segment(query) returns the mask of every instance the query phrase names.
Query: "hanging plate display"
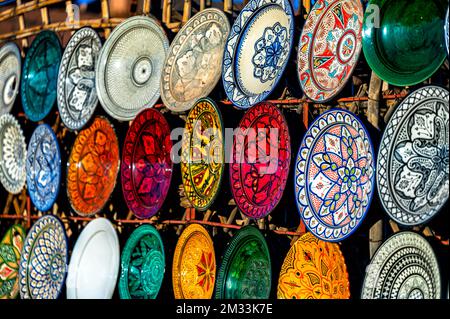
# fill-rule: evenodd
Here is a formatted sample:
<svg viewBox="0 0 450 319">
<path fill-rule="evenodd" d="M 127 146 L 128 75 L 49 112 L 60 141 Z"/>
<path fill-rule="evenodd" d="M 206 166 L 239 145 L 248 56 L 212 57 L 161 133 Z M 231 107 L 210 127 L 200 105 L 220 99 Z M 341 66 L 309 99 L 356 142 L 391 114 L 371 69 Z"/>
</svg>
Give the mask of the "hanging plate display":
<svg viewBox="0 0 450 319">
<path fill-rule="evenodd" d="M 175 38 L 172 42 L 164 64 L 161 81 L 161 95 L 164 105 L 171 110 L 175 112 L 181 112 L 191 109 L 197 99 L 205 97 L 213 90 L 221 76 L 221 64 L 226 40 L 230 31 L 230 25 L 226 16 L 222 11 L 214 8 L 209 8 L 199 12 L 188 21 L 177 34 Z"/>
<path fill-rule="evenodd" d="M 429 243 L 422 237 L 416 233 L 408 232 L 401 232 L 395 234 L 382 244 L 378 249 L 366 269 L 366 274 L 362 290 L 362 299 L 441 299 L 441 282 L 440 273 L 436 257 Z"/>
<path fill-rule="evenodd" d="M 230 165 L 230 181 L 234 199 L 241 212 L 250 217 L 258 219 L 266 216 L 276 207 L 282 197 L 288 176 L 291 157 L 291 151 L 290 138 L 287 124 L 280 110 L 272 104 L 264 102 L 256 105 L 246 112 L 241 121 L 234 137 L 232 157 Z"/>
<path fill-rule="evenodd" d="M 93 114 L 97 105 L 98 100 L 95 83 L 95 68 L 101 46 L 101 41 L 99 36 L 96 31 L 89 27 L 84 27 L 76 32 L 71 38 L 64 51 L 59 70 L 57 92 L 57 97 L 58 107 L 61 119 L 65 126 L 72 130 L 77 130 L 82 128 L 89 120 Z"/>
<path fill-rule="evenodd" d="M 22 299 L 57 299 L 62 289 L 66 275 L 66 271 L 68 259 L 68 247 L 66 233 L 63 225 L 59 219 L 52 215 L 46 215 L 37 220 L 28 233 L 24 245 L 20 261 L 20 267 L 19 274 L 20 282 L 20 295 Z"/>
<path fill-rule="evenodd" d="M 4 114 L 9 113 L 13 106 L 18 93 L 21 74 L 21 57 L 19 49 L 15 43 L 11 42 L 4 45 L 0 48 L 0 116 Z"/>
<path fill-rule="evenodd" d="M 120 250 L 118 237 L 116 231 L 110 221 L 104 218 L 96 218 L 86 225 L 76 241 L 70 260 L 66 285 L 67 291 L 67 299 L 110 299 L 113 295 L 118 275 L 120 263 Z"/>
<path fill-rule="evenodd" d="M 449 92 L 445 89 L 433 86 L 428 86 L 417 90 L 410 95 L 400 104 L 392 115 L 381 140 L 377 162 L 377 181 L 380 200 L 389 216 L 399 223 L 406 226 L 413 226 L 427 222 L 431 218 L 441 209 L 448 199 L 449 193 Z"/>
<path fill-rule="evenodd" d="M 117 120 L 126 121 L 132 120 L 141 109 L 152 107 L 160 97 L 160 84 L 163 65 L 169 46 L 167 36 L 157 20 L 143 16 L 136 16 L 127 19 L 114 29 L 108 38 L 99 56 L 99 61 L 96 66 L 96 83 L 98 96 L 101 104 L 107 113 Z"/>
<path fill-rule="evenodd" d="M 179 238 L 176 247 L 173 259 L 172 277 L 174 294 L 176 299 L 210 299 L 213 293 L 216 276 L 216 263 L 214 247 L 212 240 L 208 232 L 203 226 L 196 224 L 190 224 L 183 232 Z"/>
<path fill-rule="evenodd" d="M 410 86 L 424 81 L 433 75 L 441 66 L 445 59 L 445 46 L 442 40 L 445 14 L 445 8 L 449 2 L 445 0 L 418 0 L 413 2 L 406 0 L 371 0 L 365 13 L 363 25 L 363 49 L 366 60 L 373 71 L 382 79 L 391 84 L 399 86 Z"/>
<path fill-rule="evenodd" d="M 164 116 L 158 111 L 154 109 L 147 109 L 139 113 L 133 121 L 128 131 L 125 139 L 122 157 L 121 178 L 122 188 L 125 200 L 130 210 L 139 218 L 148 218 L 156 214 L 161 207 L 167 195 L 171 181 L 173 165 L 170 154 L 172 146 L 172 142 L 170 138 L 170 128 Z"/>
<path fill-rule="evenodd" d="M 9 228 L 0 243 L 0 299 L 15 299 L 19 293 L 19 266 L 20 258 L 26 235 L 24 228 L 19 225 L 14 225 Z"/>
<path fill-rule="evenodd" d="M 108 120 L 102 117 L 96 117 L 93 123 L 90 127 L 83 130 L 78 134 L 71 151 L 68 162 L 67 179 L 67 190 L 70 203 L 75 212 L 82 216 L 95 214 L 101 210 L 109 199 L 111 194 L 114 189 L 119 168 L 119 147 L 117 138 L 114 129 Z"/>
<path fill-rule="evenodd" d="M 338 244 L 321 241 L 311 233 L 306 233 L 292 245 L 286 257 L 282 266 L 279 278 L 277 296 L 280 299 L 349 299 L 350 295 L 349 280 L 345 261 Z"/>
<path fill-rule="evenodd" d="M 222 78 L 225 91 L 233 105 L 241 109 L 246 109 L 265 99 L 270 94 L 277 84 L 287 64 L 292 46 L 294 27 L 294 20 L 291 5 L 288 0 L 251 0 L 242 10 L 232 26 L 226 45 L 223 59 Z"/>
<path fill-rule="evenodd" d="M 57 197 L 59 192 L 61 176 L 61 156 L 58 141 L 51 127 L 46 124 L 40 124 L 35 130 L 30 140 L 28 147 L 26 166 L 27 178 L 27 189 L 33 203 L 38 210 L 43 212 L 47 211 L 51 208 Z"/>
<path fill-rule="evenodd" d="M 36 122 L 41 120 L 47 116 L 55 103 L 56 99 L 58 73 L 61 57 L 61 45 L 55 32 L 51 31 L 43 31 L 36 36 L 28 51 L 24 62 L 21 85 L 21 93 L 22 103 L 25 113 L 30 120 Z"/>
<path fill-rule="evenodd" d="M 17 120 L 11 114 L 5 114 L 0 117 L 0 181 L 4 187 L 9 193 L 16 194 L 20 193 L 24 186 L 26 181 L 26 163 L 27 151 L 23 132 Z"/>
<path fill-rule="evenodd" d="M 347 111 L 335 109 L 322 114 L 312 123 L 304 137 L 297 156 L 295 176 L 295 189 L 297 206 L 302 219 L 309 230 L 321 240 L 335 242 L 340 241 L 348 237 L 360 226 L 369 208 L 374 189 L 375 175 L 374 150 L 369 135 L 361 121 L 353 114 Z"/>
<path fill-rule="evenodd" d="M 221 267 L 218 273 L 215 295 L 216 299 L 268 299 L 270 293 L 272 277 L 271 268 L 271 260 L 267 244 L 263 236 L 258 229 L 252 226 L 246 226 L 238 231 L 231 240 L 227 247 L 222 259 Z"/>
<path fill-rule="evenodd" d="M 206 210 L 213 202 L 218 192 L 220 185 L 223 172 L 224 164 L 223 129 L 223 124 L 220 112 L 216 104 L 210 99 L 205 98 L 197 101 L 187 117 L 183 138 L 181 156 L 181 168 L 183 185 L 187 198 L 194 207 L 200 210 Z"/>
<path fill-rule="evenodd" d="M 344 87 L 350 78 L 358 61 L 362 46 L 362 24 L 364 11 L 360 0 L 333 0 L 331 1 L 317 1 L 308 16 L 301 35 L 298 53 L 298 72 L 301 86 L 305 94 L 312 100 L 316 102 L 325 102 L 335 97 Z"/>
<path fill-rule="evenodd" d="M 163 280 L 165 271 L 165 256 L 163 242 L 158 232 L 154 226 L 150 225 L 142 225 L 135 230 L 128 239 L 122 252 L 121 261 L 121 273 L 118 286 L 119 294 L 121 299 L 156 299 Z"/>
</svg>

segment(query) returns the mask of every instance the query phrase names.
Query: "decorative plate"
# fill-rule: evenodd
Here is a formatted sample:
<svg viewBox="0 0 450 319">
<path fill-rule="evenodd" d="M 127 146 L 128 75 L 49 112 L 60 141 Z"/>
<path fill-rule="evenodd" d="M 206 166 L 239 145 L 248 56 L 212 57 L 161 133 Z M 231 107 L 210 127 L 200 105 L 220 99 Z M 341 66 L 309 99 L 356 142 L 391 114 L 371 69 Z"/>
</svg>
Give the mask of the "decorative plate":
<svg viewBox="0 0 450 319">
<path fill-rule="evenodd" d="M 449 92 L 445 89 L 433 86 L 428 86 L 417 90 L 407 97 L 398 107 L 392 115 L 383 135 L 380 146 L 377 163 L 377 176 L 378 190 L 381 202 L 389 216 L 397 222 L 406 226 L 413 226 L 427 222 L 443 207 L 449 196 Z"/>
<path fill-rule="evenodd" d="M 56 217 L 52 215 L 46 215 L 37 220 L 28 233 L 24 245 L 20 261 L 19 275 L 20 295 L 22 299 L 57 299 L 60 294 L 65 279 L 68 259 L 68 246 L 66 234 L 64 227 L 60 220 Z"/>
<path fill-rule="evenodd" d="M 64 51 L 59 70 L 57 90 L 57 99 L 59 112 L 64 125 L 71 130 L 76 130 L 80 129 L 89 121 L 93 114 L 97 105 L 98 100 L 95 83 L 95 68 L 101 46 L 101 41 L 99 36 L 96 31 L 89 27 L 84 27 L 76 32 L 71 38 Z"/>
<path fill-rule="evenodd" d="M 437 260 L 432 248 L 428 242 L 418 234 L 410 232 L 403 232 L 395 234 L 382 244 L 376 252 L 366 270 L 366 274 L 362 290 L 362 299 L 441 299 L 441 281 L 439 268 Z"/>
<path fill-rule="evenodd" d="M 36 36 L 27 53 L 24 63 L 21 84 L 21 94 L 22 102 L 25 113 L 30 120 L 36 122 L 41 120 L 47 116 L 55 103 L 57 94 L 57 85 L 58 73 L 61 57 L 61 45 L 55 32 L 51 31 L 43 31 Z"/>
<path fill-rule="evenodd" d="M 369 208 L 374 191 L 375 173 L 374 151 L 369 135 L 364 126 L 356 116 L 348 111 L 335 109 L 322 114 L 313 122 L 304 137 L 297 156 L 295 179 L 295 189 L 297 206 L 302 219 L 309 230 L 321 240 L 334 242 L 340 241 L 351 235 L 361 224 Z"/>
<path fill-rule="evenodd" d="M 449 9 L 448 7 L 444 24 L 445 42 L 447 50 L 447 54 L 449 54 L 449 46 L 450 48 L 449 41 Z"/>
<path fill-rule="evenodd" d="M 123 121 L 128 121 L 133 119 L 140 110 L 154 106 L 160 95 L 160 84 L 163 64 L 169 48 L 169 42 L 165 33 L 158 21 L 152 18 L 143 16 L 136 16 L 127 19 L 114 29 L 105 43 L 99 55 L 99 61 L 96 66 L 96 83 L 99 100 L 106 112 L 115 119 Z"/>
<path fill-rule="evenodd" d="M 165 271 L 165 259 L 164 246 L 161 238 L 156 228 L 151 225 L 142 225 L 133 232 L 127 242 L 122 252 L 121 261 L 121 273 L 118 286 L 120 299 L 156 299 L 163 280 Z"/>
<path fill-rule="evenodd" d="M 206 229 L 200 225 L 196 224 L 191 224 L 184 230 L 177 243 L 173 259 L 172 277 L 174 294 L 176 299 L 210 299 L 213 293 L 216 276 L 216 264 L 214 248 L 212 240 Z"/>
<path fill-rule="evenodd" d="M 371 0 L 365 13 L 363 25 L 363 49 L 366 60 L 373 71 L 382 79 L 391 84 L 399 86 L 411 86 L 424 81 L 430 77 L 440 68 L 446 57 L 443 39 L 443 31 L 445 14 L 448 1 L 444 0 L 418 0 L 414 1 L 404 0 Z"/>
<path fill-rule="evenodd" d="M 246 226 L 238 231 L 231 240 L 222 258 L 222 262 L 218 274 L 215 295 L 216 299 L 269 299 L 272 277 L 270 256 L 267 244 L 263 236 L 258 229 L 252 226 Z"/>
<path fill-rule="evenodd" d="M 13 106 L 18 93 L 21 74 L 21 57 L 19 49 L 15 43 L 11 42 L 4 44 L 0 49 L 0 116 L 10 112 Z"/>
<path fill-rule="evenodd" d="M 290 137 L 287 124 L 280 110 L 272 104 L 264 102 L 256 105 L 246 112 L 241 121 L 233 142 L 233 151 L 230 166 L 230 181 L 234 199 L 241 212 L 252 218 L 258 219 L 266 216 L 277 206 L 283 194 L 289 172 L 291 153 Z"/>
<path fill-rule="evenodd" d="M 108 200 L 115 186 L 120 163 L 118 141 L 114 129 L 108 120 L 102 117 L 96 117 L 93 123 L 90 127 L 83 130 L 78 134 L 71 151 L 68 163 L 67 178 L 67 190 L 70 203 L 75 212 L 82 216 L 95 214 L 101 210 Z"/>
<path fill-rule="evenodd" d="M 225 91 L 229 99 L 237 108 L 246 109 L 265 99 L 270 94 L 277 84 L 287 64 L 292 46 L 294 27 L 294 18 L 289 0 L 250 0 L 242 10 L 232 26 L 226 45 L 223 59 L 222 78 Z"/>
<path fill-rule="evenodd" d="M 27 189 L 33 203 L 38 210 L 44 212 L 49 210 L 53 205 L 58 195 L 61 181 L 61 156 L 58 141 L 51 127 L 46 124 L 41 124 L 35 129 L 28 146 L 26 165 L 27 179 Z"/>
<path fill-rule="evenodd" d="M 292 245 L 286 257 L 282 266 L 278 283 L 277 297 L 280 299 L 349 299 L 350 295 L 349 280 L 345 261 L 338 244 L 322 241 L 310 233 L 306 233 Z"/>
<path fill-rule="evenodd" d="M 220 78 L 221 74 L 221 64 L 226 40 L 230 31 L 230 25 L 226 16 L 221 10 L 213 8 L 209 8 L 195 14 L 182 28 L 177 34 L 171 44 L 169 52 L 164 64 L 161 81 L 161 95 L 164 105 L 171 110 L 177 112 L 185 111 L 191 109 L 197 99 L 205 97 L 213 90 Z"/>
<path fill-rule="evenodd" d="M 129 209 L 139 218 L 148 218 L 156 214 L 161 207 L 167 195 L 172 177 L 173 164 L 170 155 L 172 144 L 170 137 L 170 128 L 164 116 L 158 111 L 154 109 L 146 109 L 139 113 L 133 121 L 128 131 L 125 139 L 122 157 L 121 180 L 124 197 Z"/>
<path fill-rule="evenodd" d="M 67 299 L 110 299 L 113 295 L 118 275 L 120 263 L 120 253 L 118 237 L 116 231 L 110 221 L 104 218 L 96 218 L 87 224 L 79 236 L 72 252 L 70 263 L 68 267 L 68 273 L 66 285 L 67 291 Z"/>
<path fill-rule="evenodd" d="M 26 181 L 26 162 L 27 152 L 25 140 L 22 130 L 17 120 L 11 114 L 5 114 L 0 117 L 0 182 L 9 193 L 16 194 L 20 193 L 24 186 Z"/>
<path fill-rule="evenodd" d="M 298 72 L 301 86 L 305 94 L 312 100 L 316 102 L 323 102 L 331 100 L 342 90 L 350 78 L 358 61 L 362 46 L 362 24 L 364 13 L 361 0 L 333 0 L 331 1 L 317 1 L 308 16 L 301 35 L 298 53 Z"/>
<path fill-rule="evenodd" d="M 15 299 L 19 293 L 19 265 L 21 253 L 24 244 L 26 233 L 22 226 L 18 225 L 14 225 L 9 228 L 0 243 L 0 299 Z"/>
<path fill-rule="evenodd" d="M 220 185 L 224 167 L 223 124 L 220 112 L 216 104 L 210 99 L 205 98 L 197 101 L 187 117 L 183 138 L 181 156 L 181 168 L 183 185 L 187 198 L 194 207 L 200 210 L 206 210 L 213 202 L 218 192 Z"/>
</svg>

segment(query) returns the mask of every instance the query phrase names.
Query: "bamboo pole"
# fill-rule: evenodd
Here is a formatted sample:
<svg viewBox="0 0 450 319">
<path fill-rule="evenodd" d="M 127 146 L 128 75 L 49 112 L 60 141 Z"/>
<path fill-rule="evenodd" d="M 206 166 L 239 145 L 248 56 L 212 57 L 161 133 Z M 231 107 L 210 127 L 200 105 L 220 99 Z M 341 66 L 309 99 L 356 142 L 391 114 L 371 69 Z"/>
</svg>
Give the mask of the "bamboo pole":
<svg viewBox="0 0 450 319">
<path fill-rule="evenodd" d="M 191 0 L 184 0 L 183 14 L 182 19 L 182 24 L 184 24 L 190 19 L 191 15 L 191 11 L 192 7 Z"/>
<path fill-rule="evenodd" d="M 108 0 L 101 0 L 101 8 L 102 18 L 104 22 L 109 21 L 110 15 Z M 104 27 L 105 37 L 106 38 L 108 38 L 111 31 L 111 28 L 106 27 L 105 29 Z"/>
<path fill-rule="evenodd" d="M 367 116 L 368 120 L 375 128 L 379 129 L 379 102 L 381 91 L 382 84 L 382 80 L 377 76 L 375 72 L 372 71 L 370 82 L 369 89 Z"/>
<path fill-rule="evenodd" d="M 28 13 L 47 6 L 64 2 L 64 0 L 45 0 L 37 1 L 39 0 L 29 1 L 23 4 L 21 0 L 16 1 L 16 6 L 13 8 L 7 9 L 0 12 L 0 22 L 13 18 L 17 16 L 23 16 L 23 14 Z"/>
</svg>

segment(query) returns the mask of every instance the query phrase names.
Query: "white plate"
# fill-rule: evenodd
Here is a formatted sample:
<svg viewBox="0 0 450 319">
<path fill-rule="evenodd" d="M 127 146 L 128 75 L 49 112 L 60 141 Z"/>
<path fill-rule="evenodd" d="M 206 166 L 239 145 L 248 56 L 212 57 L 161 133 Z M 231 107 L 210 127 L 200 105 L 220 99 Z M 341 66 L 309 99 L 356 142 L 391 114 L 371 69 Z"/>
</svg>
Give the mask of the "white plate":
<svg viewBox="0 0 450 319">
<path fill-rule="evenodd" d="M 9 42 L 0 48 L 0 115 L 9 113 L 14 104 L 16 97 L 18 93 L 21 74 L 21 58 L 19 49 L 15 43 Z"/>
<path fill-rule="evenodd" d="M 67 291 L 67 299 L 110 299 L 114 292 L 118 275 L 120 262 L 120 253 L 118 237 L 113 225 L 106 218 L 97 218 L 89 223 L 83 230 L 78 239 L 73 250 L 68 270 L 68 275 L 66 283 Z"/>
</svg>

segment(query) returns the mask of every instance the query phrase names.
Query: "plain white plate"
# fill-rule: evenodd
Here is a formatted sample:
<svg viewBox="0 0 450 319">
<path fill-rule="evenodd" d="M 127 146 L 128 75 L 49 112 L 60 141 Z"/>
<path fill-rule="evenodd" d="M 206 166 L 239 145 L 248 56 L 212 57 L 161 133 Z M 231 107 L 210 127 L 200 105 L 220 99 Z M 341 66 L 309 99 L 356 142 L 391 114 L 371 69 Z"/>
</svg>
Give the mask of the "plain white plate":
<svg viewBox="0 0 450 319">
<path fill-rule="evenodd" d="M 97 218 L 89 223 L 81 233 L 77 241 L 73 250 L 68 270 L 68 275 L 66 283 L 67 291 L 67 299 L 111 299 L 114 292 L 118 275 L 120 263 L 120 248 L 117 234 L 111 222 L 104 218 Z"/>
</svg>

